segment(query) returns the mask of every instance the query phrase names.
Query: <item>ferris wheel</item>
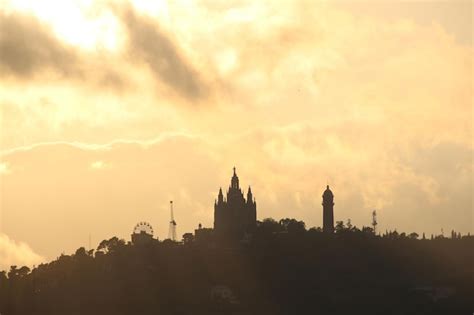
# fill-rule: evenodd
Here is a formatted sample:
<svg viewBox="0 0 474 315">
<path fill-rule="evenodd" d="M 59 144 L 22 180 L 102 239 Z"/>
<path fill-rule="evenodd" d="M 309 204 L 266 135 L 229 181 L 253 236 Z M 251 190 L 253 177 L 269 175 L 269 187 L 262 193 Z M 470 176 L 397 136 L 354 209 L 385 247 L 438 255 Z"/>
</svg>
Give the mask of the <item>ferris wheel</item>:
<svg viewBox="0 0 474 315">
<path fill-rule="evenodd" d="M 134 228 L 133 233 L 135 234 L 139 234 L 143 233 L 153 236 L 153 229 L 151 225 L 149 223 L 145 222 L 139 222 Z"/>
</svg>

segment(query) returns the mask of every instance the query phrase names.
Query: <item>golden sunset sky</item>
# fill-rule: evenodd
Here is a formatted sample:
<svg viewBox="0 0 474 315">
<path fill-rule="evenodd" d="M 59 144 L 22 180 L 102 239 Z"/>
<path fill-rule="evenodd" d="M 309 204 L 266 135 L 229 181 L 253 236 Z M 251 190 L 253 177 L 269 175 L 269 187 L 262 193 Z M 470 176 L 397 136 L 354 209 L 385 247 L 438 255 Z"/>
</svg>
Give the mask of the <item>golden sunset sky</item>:
<svg viewBox="0 0 474 315">
<path fill-rule="evenodd" d="M 284 1 L 16 1 L 0 0 L 0 270 L 11 264 L 34 264 L 88 245 L 89 233 L 94 247 L 103 239 L 117 236 L 129 240 L 134 225 L 141 220 L 151 223 L 160 240 L 168 236 L 169 200 L 174 200 L 178 235 L 193 231 L 199 223 L 212 228 L 214 200 L 220 187 L 227 188 L 235 165 L 245 192 L 250 184 L 257 201 L 257 219 L 290 217 L 305 221 L 308 228 L 322 225 L 321 195 L 328 182 L 335 195 L 335 220 L 350 220 L 357 226 L 370 225 L 372 210 L 377 209 L 380 231 L 391 230 L 424 233 L 473 232 L 473 92 L 472 1 Z"/>
</svg>

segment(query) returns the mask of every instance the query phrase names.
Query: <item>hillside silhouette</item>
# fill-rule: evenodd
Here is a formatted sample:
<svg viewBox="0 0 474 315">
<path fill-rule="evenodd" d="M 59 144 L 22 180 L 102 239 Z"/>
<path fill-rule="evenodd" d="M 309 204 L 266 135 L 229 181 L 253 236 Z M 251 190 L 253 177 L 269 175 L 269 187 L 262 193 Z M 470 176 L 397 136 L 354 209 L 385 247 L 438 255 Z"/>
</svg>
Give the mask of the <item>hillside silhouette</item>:
<svg viewBox="0 0 474 315">
<path fill-rule="evenodd" d="M 376 235 L 371 227 L 357 228 L 350 223 L 336 222 L 334 234 L 324 233 L 321 228 L 306 229 L 304 222 L 291 219 L 258 221 L 253 236 L 242 241 L 234 242 L 217 238 L 210 229 L 202 229 L 198 234 L 186 233 L 181 242 L 154 240 L 135 244 L 115 237 L 101 242 L 96 250 L 78 249 L 73 255 L 62 255 L 54 261 L 33 268 L 12 266 L 10 270 L 0 273 L 0 313 L 4 315 L 27 314 L 283 314 L 473 314 L 473 261 L 474 237 L 453 232 L 450 237 L 439 236 L 420 237 L 415 233 L 407 234 L 394 231 Z"/>
</svg>

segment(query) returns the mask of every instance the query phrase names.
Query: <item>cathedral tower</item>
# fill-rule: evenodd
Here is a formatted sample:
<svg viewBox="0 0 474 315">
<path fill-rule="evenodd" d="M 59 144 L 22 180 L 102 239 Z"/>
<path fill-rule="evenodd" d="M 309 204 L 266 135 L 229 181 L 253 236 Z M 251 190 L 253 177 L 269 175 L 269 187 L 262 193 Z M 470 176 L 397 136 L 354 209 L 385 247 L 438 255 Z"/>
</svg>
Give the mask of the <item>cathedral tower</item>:
<svg viewBox="0 0 474 315">
<path fill-rule="evenodd" d="M 221 188 L 219 191 L 218 196 L 214 206 L 214 228 L 215 232 L 219 237 L 229 239 L 239 240 L 243 239 L 245 235 L 253 232 L 256 227 L 256 203 L 251 190 L 249 186 L 247 194 L 247 199 L 244 198 L 244 194 L 239 185 L 239 180 L 234 167 L 230 185 L 225 198 Z"/>
<path fill-rule="evenodd" d="M 334 196 L 332 192 L 329 188 L 329 186 L 328 185 L 322 196 L 323 198 L 323 203 L 322 201 L 323 209 L 323 231 L 327 233 L 333 233 L 334 231 Z"/>
</svg>

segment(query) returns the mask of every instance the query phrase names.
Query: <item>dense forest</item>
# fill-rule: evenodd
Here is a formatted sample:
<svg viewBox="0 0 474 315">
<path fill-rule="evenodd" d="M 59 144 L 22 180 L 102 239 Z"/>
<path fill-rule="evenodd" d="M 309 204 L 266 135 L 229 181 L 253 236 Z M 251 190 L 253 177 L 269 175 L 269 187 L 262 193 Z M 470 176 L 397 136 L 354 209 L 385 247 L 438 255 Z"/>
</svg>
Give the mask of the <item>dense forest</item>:
<svg viewBox="0 0 474 315">
<path fill-rule="evenodd" d="M 473 314 L 473 292 L 474 276 L 473 267 L 474 237 L 453 232 L 447 237 L 441 235 L 428 237 L 394 231 L 376 235 L 370 226 L 359 229 L 349 223 L 338 222 L 334 234 L 323 233 L 320 228 L 306 229 L 303 222 L 292 219 L 275 220 L 266 219 L 259 223 L 253 236 L 239 242 L 225 242 L 215 238 L 210 229 L 205 238 L 189 233 L 185 234 L 182 242 L 154 241 L 144 244 L 133 244 L 115 237 L 101 242 L 96 250 L 78 249 L 73 255 L 62 255 L 54 261 L 33 268 L 12 266 L 9 271 L 0 272 L 0 313 L 4 315 L 27 314 L 292 314 Z"/>
</svg>

